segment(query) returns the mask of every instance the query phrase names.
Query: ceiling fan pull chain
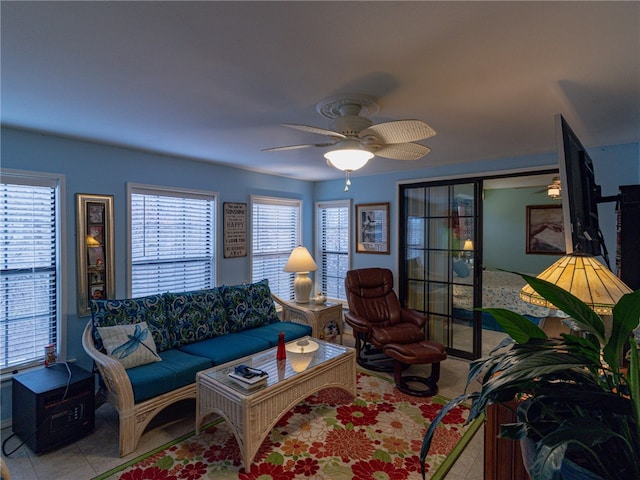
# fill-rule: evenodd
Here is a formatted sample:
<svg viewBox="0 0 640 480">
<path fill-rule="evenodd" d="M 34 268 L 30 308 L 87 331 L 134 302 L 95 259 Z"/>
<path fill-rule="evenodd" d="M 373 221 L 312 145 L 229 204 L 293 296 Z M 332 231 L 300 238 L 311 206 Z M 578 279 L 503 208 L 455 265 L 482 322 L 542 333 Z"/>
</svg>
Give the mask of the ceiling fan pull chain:
<svg viewBox="0 0 640 480">
<path fill-rule="evenodd" d="M 345 172 L 346 174 L 346 178 L 345 187 L 344 191 L 347 192 L 349 191 L 349 186 L 351 185 L 350 176 L 350 170 L 346 170 Z"/>
</svg>

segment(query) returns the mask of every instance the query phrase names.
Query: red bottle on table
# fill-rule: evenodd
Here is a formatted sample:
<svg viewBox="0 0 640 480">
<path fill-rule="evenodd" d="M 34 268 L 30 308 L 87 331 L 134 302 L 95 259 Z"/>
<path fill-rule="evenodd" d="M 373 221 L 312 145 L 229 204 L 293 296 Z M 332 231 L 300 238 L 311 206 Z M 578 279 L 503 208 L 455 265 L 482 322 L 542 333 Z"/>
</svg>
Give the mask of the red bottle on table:
<svg viewBox="0 0 640 480">
<path fill-rule="evenodd" d="M 286 359 L 285 338 L 284 332 L 280 332 L 279 335 L 276 358 L 278 360 L 284 360 Z"/>
</svg>

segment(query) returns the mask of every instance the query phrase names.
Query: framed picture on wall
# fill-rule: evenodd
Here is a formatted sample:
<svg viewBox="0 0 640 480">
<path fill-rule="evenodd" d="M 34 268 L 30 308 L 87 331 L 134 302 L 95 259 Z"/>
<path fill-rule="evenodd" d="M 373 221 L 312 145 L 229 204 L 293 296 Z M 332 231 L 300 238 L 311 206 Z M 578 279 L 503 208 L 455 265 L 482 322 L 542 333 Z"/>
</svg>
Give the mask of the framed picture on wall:
<svg viewBox="0 0 640 480">
<path fill-rule="evenodd" d="M 389 203 L 379 203 L 377 204 L 359 204 L 355 206 L 356 210 L 356 253 L 390 254 L 389 235 Z"/>
<path fill-rule="evenodd" d="M 113 298 L 115 294 L 113 212 L 113 196 L 109 196 L 86 194 L 76 194 L 77 212 L 77 256 L 78 316 L 90 315 L 90 299 Z"/>
<path fill-rule="evenodd" d="M 243 257 L 247 256 L 247 212 L 246 214 L 247 203 L 224 202 L 223 207 L 223 228 L 224 258 L 228 258 Z"/>
<path fill-rule="evenodd" d="M 526 206 L 526 254 L 538 254 L 561 255 L 565 254 L 565 240 L 563 224 L 563 214 L 561 205 L 539 205 L 535 206 Z"/>
</svg>

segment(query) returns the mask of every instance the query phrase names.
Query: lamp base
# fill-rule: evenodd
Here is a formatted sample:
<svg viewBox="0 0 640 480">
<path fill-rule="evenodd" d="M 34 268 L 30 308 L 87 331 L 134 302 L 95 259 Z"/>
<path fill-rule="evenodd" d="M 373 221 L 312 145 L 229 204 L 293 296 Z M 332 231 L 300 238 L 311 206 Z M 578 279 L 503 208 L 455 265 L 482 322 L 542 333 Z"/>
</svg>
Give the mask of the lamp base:
<svg viewBox="0 0 640 480">
<path fill-rule="evenodd" d="M 294 281 L 295 303 L 310 303 L 310 295 L 312 288 L 312 279 L 308 276 L 309 272 L 297 272 Z"/>
</svg>

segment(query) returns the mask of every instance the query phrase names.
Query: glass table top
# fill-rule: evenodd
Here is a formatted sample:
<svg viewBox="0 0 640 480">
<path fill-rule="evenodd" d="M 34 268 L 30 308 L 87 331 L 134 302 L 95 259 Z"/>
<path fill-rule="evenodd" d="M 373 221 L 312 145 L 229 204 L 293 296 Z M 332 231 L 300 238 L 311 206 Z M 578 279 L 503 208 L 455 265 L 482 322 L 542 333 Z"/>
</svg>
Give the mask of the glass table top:
<svg viewBox="0 0 640 480">
<path fill-rule="evenodd" d="M 278 361 L 276 357 L 277 346 L 256 354 L 238 359 L 211 369 L 202 374 L 220 383 L 246 395 L 251 395 L 258 391 L 294 377 L 325 362 L 345 354 L 352 349 L 310 337 L 304 337 L 287 343 L 287 349 L 292 351 L 287 351 L 287 359 Z M 241 386 L 227 375 L 234 371 L 235 367 L 241 364 L 264 371 L 268 374 L 266 386 L 258 389 L 249 391 Z M 310 353 L 296 353 L 301 349 L 296 343 L 307 341 L 309 345 L 303 348 L 313 349 L 316 343 L 318 348 Z"/>
</svg>

